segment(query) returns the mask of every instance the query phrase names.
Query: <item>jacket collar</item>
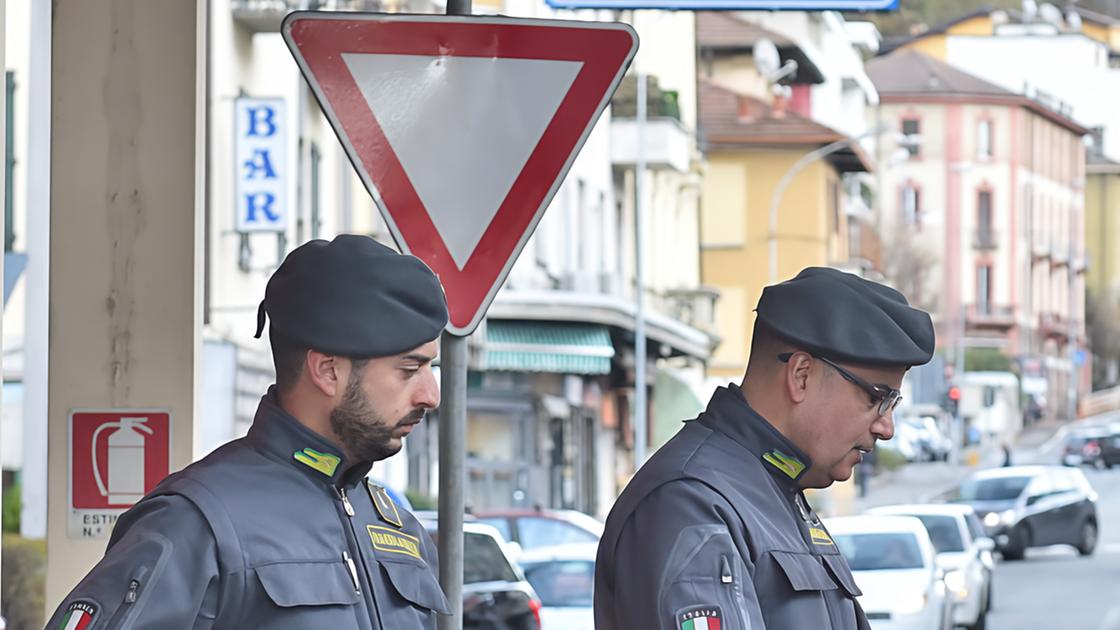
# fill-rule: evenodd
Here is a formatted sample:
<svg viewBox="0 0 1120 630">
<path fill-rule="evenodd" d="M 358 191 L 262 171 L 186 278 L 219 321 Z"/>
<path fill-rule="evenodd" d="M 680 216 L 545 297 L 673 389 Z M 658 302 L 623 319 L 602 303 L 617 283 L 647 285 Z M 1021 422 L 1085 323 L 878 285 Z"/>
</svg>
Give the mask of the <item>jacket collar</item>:
<svg viewBox="0 0 1120 630">
<path fill-rule="evenodd" d="M 756 456 L 781 485 L 791 490 L 800 490 L 799 481 L 812 465 L 811 459 L 749 405 L 744 393 L 736 384 L 716 389 L 704 413 L 697 419 L 704 426 L 728 436 Z"/>
<path fill-rule="evenodd" d="M 317 481 L 334 486 L 352 488 L 367 475 L 372 466 L 372 462 L 360 462 L 353 464 L 347 461 L 341 449 L 324 437 L 310 429 L 281 408 L 276 397 L 275 386 L 271 386 L 260 402 L 253 423 L 247 434 L 248 442 L 262 452 L 301 470 Z"/>
</svg>

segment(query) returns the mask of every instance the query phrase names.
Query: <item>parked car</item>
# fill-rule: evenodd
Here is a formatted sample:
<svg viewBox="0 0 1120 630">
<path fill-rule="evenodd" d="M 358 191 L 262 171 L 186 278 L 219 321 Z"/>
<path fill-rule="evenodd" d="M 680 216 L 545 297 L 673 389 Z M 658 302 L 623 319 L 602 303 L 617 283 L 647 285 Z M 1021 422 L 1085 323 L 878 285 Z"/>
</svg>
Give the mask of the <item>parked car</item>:
<svg viewBox="0 0 1120 630">
<path fill-rule="evenodd" d="M 916 518 L 905 516 L 854 516 L 825 519 L 825 524 L 835 543 L 847 560 L 863 596 L 860 601 L 874 630 L 948 630 L 952 626 L 953 601 L 946 591 L 943 572 L 937 564 L 935 549 L 922 522 Z"/>
<path fill-rule="evenodd" d="M 542 605 L 540 613 L 543 630 L 594 630 L 593 598 L 594 573 L 598 543 L 580 543 L 550 547 L 544 547 L 526 551 L 521 558 L 521 565 L 526 577 L 540 598 Z"/>
<path fill-rule="evenodd" d="M 521 549 L 528 550 L 541 547 L 580 543 L 598 543 L 603 531 L 603 524 L 595 518 L 574 510 L 544 510 L 525 509 L 521 510 L 494 510 L 472 512 L 477 522 L 495 527 L 507 540 L 518 544 Z"/>
<path fill-rule="evenodd" d="M 463 526 L 464 538 L 463 629 L 469 630 L 541 630 L 540 599 L 510 556 L 506 543 L 499 532 L 491 526 L 466 521 Z M 432 539 L 438 544 L 438 526 L 436 520 L 420 519 Z"/>
<path fill-rule="evenodd" d="M 1067 466 L 1090 465 L 1099 466 L 1101 451 L 1100 442 L 1108 438 L 1113 432 L 1104 427 L 1095 426 L 1071 431 L 1064 440 L 1061 463 Z"/>
<path fill-rule="evenodd" d="M 1113 426 L 1108 435 L 1101 437 L 1097 442 L 1097 456 L 1096 465 L 1100 468 L 1110 468 L 1120 466 L 1120 427 Z"/>
<path fill-rule="evenodd" d="M 920 445 L 918 432 L 912 427 L 900 422 L 895 428 L 895 434 L 890 440 L 877 443 L 876 448 L 889 450 L 899 454 L 908 462 L 922 461 L 924 453 Z"/>
<path fill-rule="evenodd" d="M 938 426 L 935 418 L 931 416 L 922 416 L 918 417 L 905 418 L 896 423 L 896 433 L 900 426 L 904 426 L 913 432 L 913 439 L 920 450 L 919 457 L 922 461 L 946 461 L 952 448 L 952 442 L 941 430 Z"/>
<path fill-rule="evenodd" d="M 913 516 L 923 522 L 937 553 L 937 561 L 945 572 L 945 583 L 955 605 L 953 620 L 955 624 L 977 630 L 983 630 L 991 603 L 993 567 L 992 552 L 995 547 L 994 541 L 988 538 L 978 517 L 969 505 L 922 504 L 889 506 L 869 510 L 868 514 Z"/>
<path fill-rule="evenodd" d="M 996 543 L 997 548 L 1006 560 L 1022 559 L 1026 548 L 1060 544 L 1074 545 L 1082 556 L 1091 554 L 1097 545 L 1098 535 L 1097 495 L 1080 469 L 1060 466 L 1018 466 L 977 471 L 946 497 L 949 502 L 970 504 L 981 518 L 986 532 Z"/>
</svg>

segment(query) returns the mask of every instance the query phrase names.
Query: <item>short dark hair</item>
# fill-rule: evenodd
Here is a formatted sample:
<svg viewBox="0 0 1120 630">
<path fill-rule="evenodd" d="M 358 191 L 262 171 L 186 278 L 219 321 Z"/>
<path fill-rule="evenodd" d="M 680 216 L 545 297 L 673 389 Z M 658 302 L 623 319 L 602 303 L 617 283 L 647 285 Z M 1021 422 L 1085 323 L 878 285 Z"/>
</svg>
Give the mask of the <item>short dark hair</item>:
<svg viewBox="0 0 1120 630">
<path fill-rule="evenodd" d="M 309 348 L 292 340 L 278 332 L 274 327 L 270 327 L 269 336 L 276 376 L 276 388 L 281 393 L 290 392 L 297 382 L 302 372 Z"/>
<path fill-rule="evenodd" d="M 276 376 L 276 388 L 281 393 L 288 393 L 297 383 L 303 370 L 308 352 L 313 349 L 299 343 L 278 332 L 274 327 L 270 327 L 269 336 Z M 351 358 L 353 369 L 350 377 L 352 381 L 359 377 L 370 359 L 367 358 Z"/>
<path fill-rule="evenodd" d="M 767 370 L 774 367 L 779 363 L 778 355 L 794 349 L 793 346 L 760 319 L 756 318 L 753 330 L 748 363 L 748 370 Z"/>
</svg>

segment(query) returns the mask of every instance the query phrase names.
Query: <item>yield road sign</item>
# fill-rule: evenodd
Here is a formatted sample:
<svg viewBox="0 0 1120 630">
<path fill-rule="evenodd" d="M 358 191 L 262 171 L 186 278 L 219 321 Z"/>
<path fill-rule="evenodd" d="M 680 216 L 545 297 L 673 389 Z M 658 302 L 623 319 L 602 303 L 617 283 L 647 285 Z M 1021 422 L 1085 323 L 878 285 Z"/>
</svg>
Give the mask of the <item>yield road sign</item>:
<svg viewBox="0 0 1120 630">
<path fill-rule="evenodd" d="M 421 258 L 442 278 L 450 310 L 449 333 L 467 335 L 476 327 L 555 193 L 638 48 L 636 32 L 625 24 L 467 16 L 432 16 L 297 12 L 287 16 L 282 29 L 285 40 L 401 249 Z"/>
</svg>

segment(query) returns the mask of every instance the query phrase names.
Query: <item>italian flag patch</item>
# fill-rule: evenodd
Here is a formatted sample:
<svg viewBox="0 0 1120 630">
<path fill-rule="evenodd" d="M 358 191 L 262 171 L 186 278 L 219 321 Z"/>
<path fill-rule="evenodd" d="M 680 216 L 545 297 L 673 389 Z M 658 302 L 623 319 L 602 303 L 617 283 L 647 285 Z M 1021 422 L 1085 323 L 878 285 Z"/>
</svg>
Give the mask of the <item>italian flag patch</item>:
<svg viewBox="0 0 1120 630">
<path fill-rule="evenodd" d="M 97 606 L 89 602 L 78 601 L 71 604 L 61 622 L 58 630 L 84 630 L 89 627 L 92 623 L 97 611 Z"/>
<path fill-rule="evenodd" d="M 721 630 L 722 610 L 717 606 L 696 606 L 681 610 L 676 615 L 679 630 Z"/>
</svg>

